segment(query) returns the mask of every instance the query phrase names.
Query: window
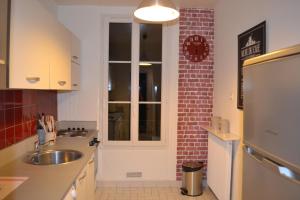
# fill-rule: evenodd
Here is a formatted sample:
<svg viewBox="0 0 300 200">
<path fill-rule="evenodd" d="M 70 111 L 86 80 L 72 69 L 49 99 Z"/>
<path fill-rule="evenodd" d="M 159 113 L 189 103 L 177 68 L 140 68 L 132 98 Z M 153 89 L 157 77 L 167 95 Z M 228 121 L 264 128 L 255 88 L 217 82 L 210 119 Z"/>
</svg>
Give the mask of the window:
<svg viewBox="0 0 300 200">
<path fill-rule="evenodd" d="M 106 52 L 107 80 L 105 83 L 106 96 L 104 102 L 107 106 L 104 125 L 107 131 L 107 135 L 104 141 L 109 144 L 144 144 L 146 143 L 152 145 L 164 142 L 164 134 L 161 129 L 162 121 L 162 101 L 163 55 L 163 26 L 160 24 L 138 24 L 127 20 L 113 20 L 109 19 L 106 23 L 107 27 L 106 40 L 107 45 Z"/>
</svg>

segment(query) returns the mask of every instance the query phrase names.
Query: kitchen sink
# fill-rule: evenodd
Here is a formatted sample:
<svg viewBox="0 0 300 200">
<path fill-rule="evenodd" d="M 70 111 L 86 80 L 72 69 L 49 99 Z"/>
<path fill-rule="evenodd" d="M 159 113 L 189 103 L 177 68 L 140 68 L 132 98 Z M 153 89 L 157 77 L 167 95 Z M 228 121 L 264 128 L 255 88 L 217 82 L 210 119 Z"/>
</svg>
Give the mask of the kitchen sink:
<svg viewBox="0 0 300 200">
<path fill-rule="evenodd" d="M 67 163 L 80 159 L 83 155 L 81 152 L 74 150 L 46 150 L 48 151 L 35 152 L 29 155 L 28 156 L 25 161 L 30 164 L 37 165 L 55 165 Z"/>
</svg>

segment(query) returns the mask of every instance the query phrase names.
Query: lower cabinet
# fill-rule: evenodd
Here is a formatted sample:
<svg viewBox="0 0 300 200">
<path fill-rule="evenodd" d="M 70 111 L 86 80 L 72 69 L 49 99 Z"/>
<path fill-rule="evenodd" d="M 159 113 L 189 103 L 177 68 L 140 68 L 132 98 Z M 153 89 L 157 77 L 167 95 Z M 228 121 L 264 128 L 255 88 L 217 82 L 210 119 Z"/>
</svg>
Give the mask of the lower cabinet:
<svg viewBox="0 0 300 200">
<path fill-rule="evenodd" d="M 65 197 L 64 200 L 95 200 L 95 191 L 96 187 L 95 186 L 95 182 L 94 159 L 94 155 L 93 155 L 78 177 L 69 191 Z"/>
</svg>

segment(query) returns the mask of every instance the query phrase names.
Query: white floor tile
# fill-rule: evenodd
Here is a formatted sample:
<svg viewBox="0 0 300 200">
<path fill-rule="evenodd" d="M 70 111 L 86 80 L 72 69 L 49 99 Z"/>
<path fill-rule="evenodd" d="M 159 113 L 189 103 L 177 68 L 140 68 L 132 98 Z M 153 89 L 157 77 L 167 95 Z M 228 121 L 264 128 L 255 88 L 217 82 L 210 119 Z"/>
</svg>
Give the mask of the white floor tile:
<svg viewBox="0 0 300 200">
<path fill-rule="evenodd" d="M 153 187 L 145 186 L 141 187 L 140 185 L 136 187 L 136 185 L 128 186 L 122 184 L 115 187 L 104 186 L 98 187 L 96 194 L 98 200 L 217 200 L 217 199 L 210 190 L 209 188 L 205 188 L 203 194 L 198 197 L 190 197 L 181 195 L 179 187 L 169 186 L 164 185 L 162 186 L 157 186 Z"/>
</svg>

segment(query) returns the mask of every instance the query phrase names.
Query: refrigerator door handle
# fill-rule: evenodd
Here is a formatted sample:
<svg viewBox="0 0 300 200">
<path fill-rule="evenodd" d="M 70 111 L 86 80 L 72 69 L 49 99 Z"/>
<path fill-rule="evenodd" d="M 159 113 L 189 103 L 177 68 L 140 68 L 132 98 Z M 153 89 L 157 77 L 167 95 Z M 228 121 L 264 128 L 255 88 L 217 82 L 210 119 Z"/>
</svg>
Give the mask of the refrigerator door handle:
<svg viewBox="0 0 300 200">
<path fill-rule="evenodd" d="M 273 172 L 278 174 L 290 180 L 299 184 L 300 184 L 300 174 L 292 170 L 285 166 L 279 164 L 265 157 L 250 147 L 249 147 L 245 145 L 244 148 L 244 150 L 246 153 L 257 161 L 261 163 L 266 167 L 273 171 Z"/>
<path fill-rule="evenodd" d="M 299 184 L 300 184 L 300 174 L 290 169 L 289 168 L 279 164 L 269 159 L 264 157 L 263 160 L 263 165 L 267 167 L 274 171 L 280 175 L 286 178 Z"/>
<path fill-rule="evenodd" d="M 244 148 L 244 150 L 246 153 L 257 161 L 260 162 L 262 162 L 264 157 L 251 148 L 245 145 Z"/>
</svg>

